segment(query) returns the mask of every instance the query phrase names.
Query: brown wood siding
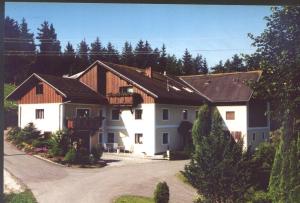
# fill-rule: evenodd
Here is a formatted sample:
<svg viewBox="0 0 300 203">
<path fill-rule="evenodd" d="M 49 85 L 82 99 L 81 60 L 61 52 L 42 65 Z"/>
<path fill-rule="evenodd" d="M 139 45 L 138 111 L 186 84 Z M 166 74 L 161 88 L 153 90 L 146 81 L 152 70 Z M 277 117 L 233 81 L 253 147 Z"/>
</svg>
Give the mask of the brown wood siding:
<svg viewBox="0 0 300 203">
<path fill-rule="evenodd" d="M 96 64 L 95 66 L 88 71 L 82 76 L 80 77 L 79 81 L 85 84 L 93 90 L 97 92 L 98 92 L 98 69 Z"/>
<path fill-rule="evenodd" d="M 113 94 L 119 93 L 119 88 L 123 86 L 127 86 L 130 85 L 129 83 L 113 73 L 109 71 L 107 71 L 106 74 L 106 93 L 108 94 L 112 93 Z M 136 87 L 133 84 L 133 91 L 136 93 L 140 94 L 143 99 L 143 103 L 154 103 L 154 98 L 146 93 L 142 90 L 140 88 Z"/>
<path fill-rule="evenodd" d="M 61 95 L 54 90 L 56 89 L 54 89 L 46 83 L 45 82 L 41 82 L 42 85 L 43 83 L 43 94 L 39 95 L 36 95 L 36 89 L 35 85 L 31 88 L 30 89 L 26 94 L 22 96 L 18 102 L 21 104 L 25 104 L 44 103 L 59 103 L 63 101 L 63 99 Z"/>
</svg>

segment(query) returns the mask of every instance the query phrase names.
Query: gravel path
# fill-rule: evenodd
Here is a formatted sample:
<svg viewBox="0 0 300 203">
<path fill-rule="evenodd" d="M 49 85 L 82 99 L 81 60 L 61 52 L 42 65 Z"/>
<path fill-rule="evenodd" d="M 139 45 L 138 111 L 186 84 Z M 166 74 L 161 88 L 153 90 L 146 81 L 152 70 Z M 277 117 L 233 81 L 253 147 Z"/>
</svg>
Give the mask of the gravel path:
<svg viewBox="0 0 300 203">
<path fill-rule="evenodd" d="M 18 178 L 22 180 L 32 191 L 34 195 L 40 203 L 61 203 L 79 203 L 83 202 L 88 203 L 110 203 L 118 196 L 126 194 L 152 196 L 156 184 L 160 181 L 166 181 L 170 188 L 170 203 L 187 203 L 192 202 L 196 193 L 194 189 L 178 180 L 174 175 L 185 167 L 186 161 L 167 161 L 163 160 L 145 161 L 127 164 L 117 164 L 102 168 L 94 169 L 69 168 L 55 165 L 26 154 L 18 150 L 13 146 L 5 141 L 4 146 L 5 155 L 4 158 L 4 166 Z"/>
</svg>

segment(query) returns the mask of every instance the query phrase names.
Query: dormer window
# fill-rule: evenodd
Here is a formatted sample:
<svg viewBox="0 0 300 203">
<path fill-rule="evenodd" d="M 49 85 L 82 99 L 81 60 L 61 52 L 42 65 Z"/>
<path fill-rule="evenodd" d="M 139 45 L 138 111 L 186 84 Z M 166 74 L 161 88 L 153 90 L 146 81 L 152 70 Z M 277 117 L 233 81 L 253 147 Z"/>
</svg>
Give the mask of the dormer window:
<svg viewBox="0 0 300 203">
<path fill-rule="evenodd" d="M 175 86 L 169 86 L 176 91 L 180 91 L 180 89 Z"/>
<path fill-rule="evenodd" d="M 193 90 L 189 89 L 191 88 L 183 87 L 183 89 L 190 93 L 193 93 Z"/>
<path fill-rule="evenodd" d="M 40 83 L 36 85 L 36 95 L 44 94 L 43 93 L 43 84 Z"/>
<path fill-rule="evenodd" d="M 133 87 L 131 86 L 124 86 L 119 88 L 119 92 L 122 94 L 128 94 L 133 93 Z"/>
</svg>

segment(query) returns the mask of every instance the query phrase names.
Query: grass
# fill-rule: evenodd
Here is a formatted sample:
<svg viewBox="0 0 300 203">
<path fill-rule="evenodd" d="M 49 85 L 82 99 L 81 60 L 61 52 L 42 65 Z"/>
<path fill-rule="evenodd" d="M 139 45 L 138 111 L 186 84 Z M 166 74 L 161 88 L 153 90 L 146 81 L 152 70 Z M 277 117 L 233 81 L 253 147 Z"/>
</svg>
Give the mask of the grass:
<svg viewBox="0 0 300 203">
<path fill-rule="evenodd" d="M 6 100 L 5 97 L 11 93 L 16 87 L 14 85 L 10 84 L 4 84 L 4 108 L 7 109 L 15 109 L 17 108 L 17 104 L 15 102 Z"/>
<path fill-rule="evenodd" d="M 27 189 L 23 192 L 19 193 L 15 193 L 5 194 L 4 197 L 4 202 L 7 203 L 37 203 L 37 202 L 31 191 Z"/>
<path fill-rule="evenodd" d="M 115 200 L 115 203 L 154 203 L 154 202 L 153 198 L 148 197 L 136 196 L 128 195 L 124 195 Z"/>
</svg>

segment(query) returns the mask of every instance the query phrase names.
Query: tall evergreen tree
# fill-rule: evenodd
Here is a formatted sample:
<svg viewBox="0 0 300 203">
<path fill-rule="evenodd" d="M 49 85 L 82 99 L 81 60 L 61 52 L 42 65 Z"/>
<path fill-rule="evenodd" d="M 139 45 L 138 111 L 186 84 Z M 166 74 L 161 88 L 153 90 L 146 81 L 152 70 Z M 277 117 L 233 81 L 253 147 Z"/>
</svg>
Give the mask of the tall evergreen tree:
<svg viewBox="0 0 300 203">
<path fill-rule="evenodd" d="M 208 69 L 206 61 L 206 59 L 202 57 L 203 56 L 198 54 L 193 60 L 193 64 L 194 68 L 193 69 L 195 70 L 196 74 L 199 73 L 203 74 L 207 74 L 208 73 Z"/>
<path fill-rule="evenodd" d="M 78 64 L 76 56 L 76 53 L 71 43 L 69 42 L 68 42 L 64 51 L 63 56 L 63 67 L 65 67 L 64 70 L 63 74 L 67 74 L 71 75 L 77 73 L 79 71 L 77 66 Z"/>
<path fill-rule="evenodd" d="M 132 46 L 128 41 L 126 41 L 123 48 L 121 58 L 121 63 L 129 66 L 134 66 L 135 60 L 135 59 Z"/>
<path fill-rule="evenodd" d="M 90 64 L 89 59 L 89 47 L 85 40 L 86 39 L 82 40 L 78 46 L 77 51 L 77 56 L 79 63 L 80 71 L 85 69 Z"/>
<path fill-rule="evenodd" d="M 157 71 L 162 72 L 167 70 L 167 58 L 166 47 L 164 43 L 163 46 L 162 46 L 158 63 L 159 65 L 159 70 Z"/>
<path fill-rule="evenodd" d="M 106 55 L 105 60 L 108 62 L 110 62 L 118 64 L 119 62 L 119 54 L 118 50 L 115 49 L 111 42 L 108 42 L 106 50 Z"/>
<path fill-rule="evenodd" d="M 225 68 L 222 61 L 223 60 L 219 61 L 219 63 L 211 68 L 212 72 L 215 73 L 222 73 L 226 72 Z"/>
<path fill-rule="evenodd" d="M 144 52 L 145 54 L 145 46 L 143 41 L 141 39 L 137 44 L 134 51 L 135 57 L 135 66 L 142 68 L 145 68 L 146 67 L 145 62 L 146 60 Z"/>
<path fill-rule="evenodd" d="M 177 59 L 175 55 L 167 55 L 166 60 L 166 67 L 165 71 L 168 73 L 176 75 L 180 75 L 181 73 L 181 67 L 179 67 Z"/>
<path fill-rule="evenodd" d="M 183 74 L 186 75 L 195 74 L 196 71 L 195 71 L 193 62 L 192 57 L 192 56 L 187 49 L 186 49 L 182 58 L 183 66 Z"/>
<path fill-rule="evenodd" d="M 97 60 L 103 60 L 105 58 L 102 52 L 103 52 L 103 50 L 99 37 L 97 37 L 95 41 L 92 44 L 91 42 L 90 57 L 90 62 L 92 63 Z"/>
<path fill-rule="evenodd" d="M 38 29 L 38 35 L 36 38 L 40 41 L 39 48 L 40 46 L 39 51 L 37 57 L 37 61 L 35 71 L 37 72 L 58 75 L 60 74 L 61 62 L 61 49 L 60 42 L 57 38 L 57 35 L 54 28 L 53 24 L 50 24 L 46 21 L 44 21 Z"/>
<path fill-rule="evenodd" d="M 226 71 L 227 72 L 235 72 L 246 71 L 246 69 L 243 63 L 243 59 L 241 58 L 236 54 L 235 54 L 230 61 L 229 59 L 224 63 L 224 67 Z"/>
</svg>

